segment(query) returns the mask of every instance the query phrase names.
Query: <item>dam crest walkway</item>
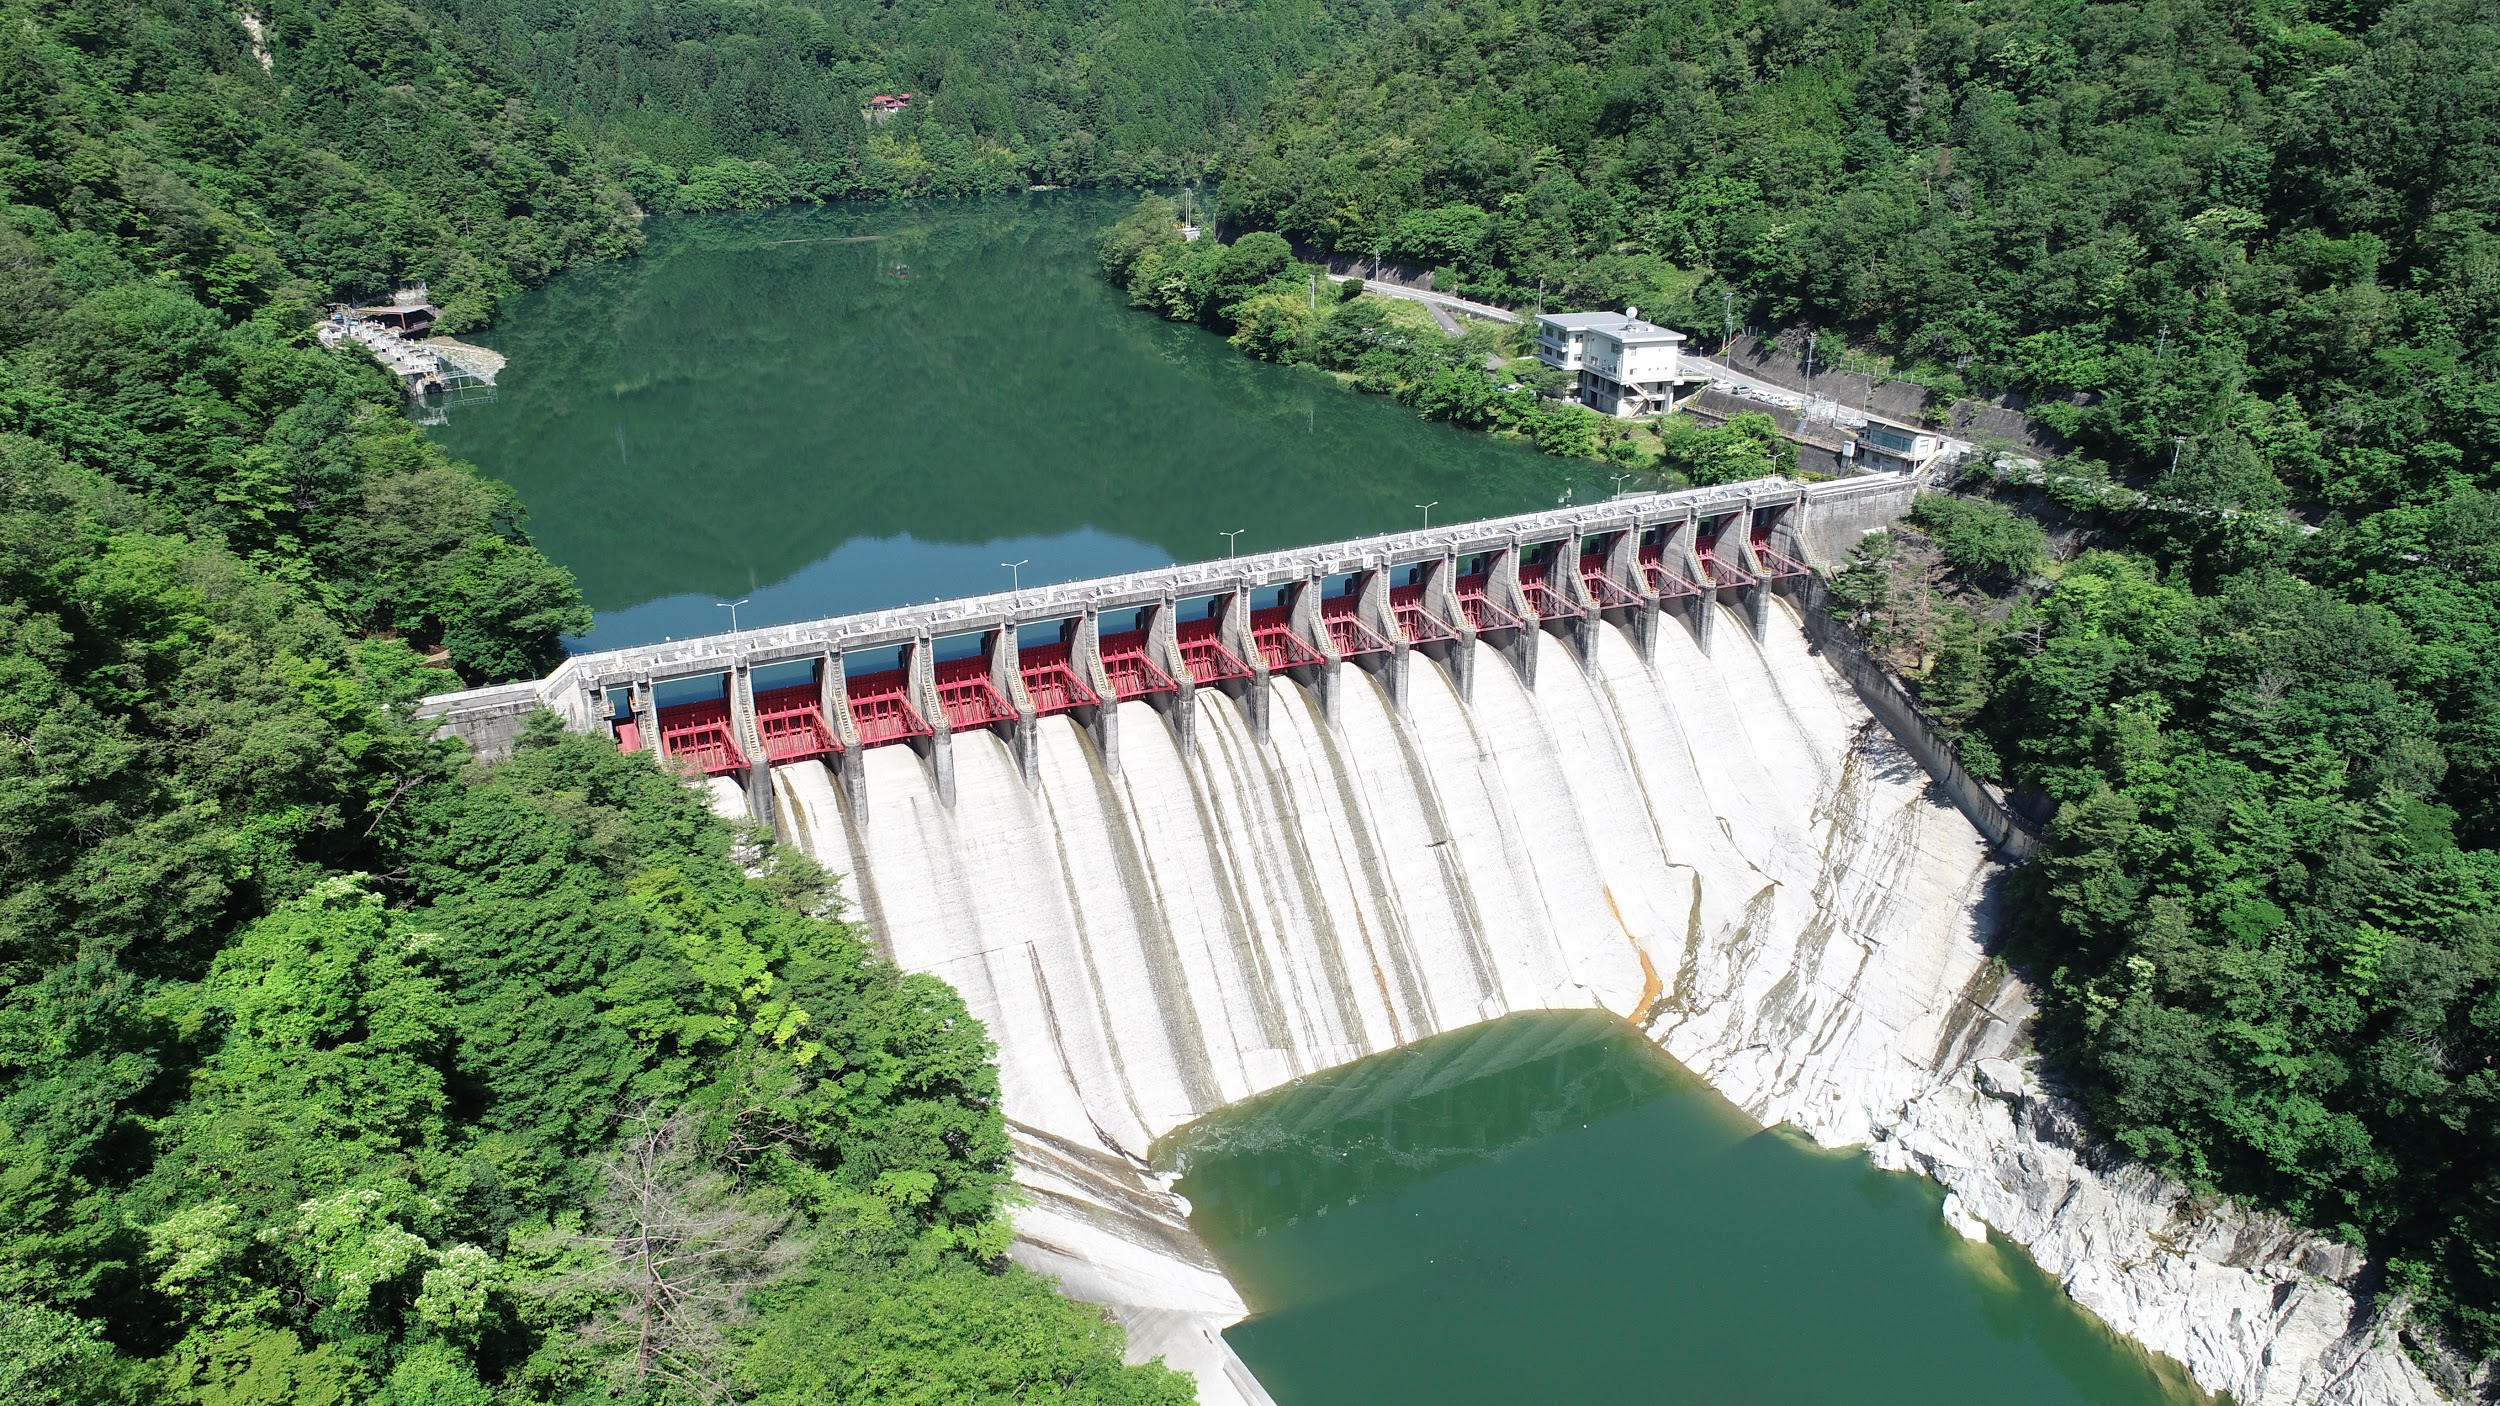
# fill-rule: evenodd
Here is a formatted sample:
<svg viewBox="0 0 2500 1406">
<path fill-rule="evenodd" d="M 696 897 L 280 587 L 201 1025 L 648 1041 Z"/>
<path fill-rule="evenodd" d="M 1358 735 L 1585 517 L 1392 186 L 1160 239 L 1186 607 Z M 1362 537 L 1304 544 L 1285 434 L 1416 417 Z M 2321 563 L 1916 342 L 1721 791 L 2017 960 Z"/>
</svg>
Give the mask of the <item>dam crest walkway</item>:
<svg viewBox="0 0 2500 1406">
<path fill-rule="evenodd" d="M 1558 635 L 1585 665 L 1601 623 L 1620 625 L 1647 659 L 1662 620 L 1678 619 L 1706 653 L 1720 605 L 1736 605 L 1758 635 L 1769 591 L 1844 556 L 1852 542 L 1904 514 L 1920 485 L 1911 475 L 1870 475 L 1819 484 L 1767 478 L 977 596 L 578 655 L 541 680 L 429 697 L 420 708 L 486 758 L 507 752 L 530 714 L 543 709 L 675 768 L 735 785 L 754 819 L 773 824 L 769 768 L 814 759 L 831 766 L 849 801 L 861 801 L 868 750 L 904 745 L 923 757 L 940 800 L 954 804 L 952 737 L 992 729 L 1007 741 L 1029 784 L 1037 778 L 1033 728 L 1041 718 L 1070 713 L 1091 735 L 1107 766 L 1118 767 L 1118 703 L 1145 701 L 1168 721 L 1185 756 L 1196 746 L 1198 695 L 1221 691 L 1242 705 L 1255 738 L 1267 737 L 1270 680 L 1279 674 L 1304 682 L 1333 717 L 1339 663 L 1357 663 L 1403 708 L 1416 655 L 1442 669 L 1462 700 L 1472 694 L 1477 642 L 1489 644 L 1534 685 L 1539 633 Z"/>
</svg>

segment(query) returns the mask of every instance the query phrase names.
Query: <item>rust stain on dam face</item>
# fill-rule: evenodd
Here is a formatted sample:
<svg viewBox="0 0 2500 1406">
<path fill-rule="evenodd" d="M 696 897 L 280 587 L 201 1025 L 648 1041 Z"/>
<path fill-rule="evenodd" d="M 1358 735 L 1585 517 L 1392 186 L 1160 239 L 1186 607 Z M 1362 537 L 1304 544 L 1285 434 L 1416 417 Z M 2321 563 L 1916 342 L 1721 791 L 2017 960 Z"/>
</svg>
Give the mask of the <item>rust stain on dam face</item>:
<svg viewBox="0 0 2500 1406">
<path fill-rule="evenodd" d="M 1665 988 L 1663 979 L 1640 940 L 1623 921 L 1620 909 L 1609 888 L 1604 894 L 1609 909 L 1639 962 L 1644 977 L 1640 995 L 1626 1015 L 1636 1022 L 1643 1020 L 1661 998 Z"/>
</svg>

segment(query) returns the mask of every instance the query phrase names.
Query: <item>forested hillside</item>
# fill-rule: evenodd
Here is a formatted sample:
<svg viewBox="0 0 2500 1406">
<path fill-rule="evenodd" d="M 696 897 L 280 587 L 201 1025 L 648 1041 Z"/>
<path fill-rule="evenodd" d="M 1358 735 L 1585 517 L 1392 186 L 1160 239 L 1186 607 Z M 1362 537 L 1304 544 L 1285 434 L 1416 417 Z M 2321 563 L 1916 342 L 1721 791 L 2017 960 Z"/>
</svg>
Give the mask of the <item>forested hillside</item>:
<svg viewBox="0 0 2500 1406">
<path fill-rule="evenodd" d="M 1842 5 L 1468 0 L 1429 12 L 1301 86 L 1229 165 L 1226 210 L 1250 227 L 1438 266 L 1449 284 L 1526 301 L 1638 305 L 1713 340 L 1729 322 L 1815 330 L 1821 361 L 1886 359 L 1943 390 L 2015 390 L 2076 442 L 2075 456 L 1926 504 L 1916 525 L 1870 547 L 1836 587 L 1842 605 L 1962 734 L 1966 759 L 2048 820 L 2046 853 L 2021 876 L 2017 957 L 2048 1002 L 2040 1040 L 2116 1142 L 2206 1187 L 2250 1196 L 2367 1243 L 2387 1266 L 2386 1293 L 2477 1357 L 2500 1339 L 2500 729 L 2500 7 L 2485 1 Z"/>
<path fill-rule="evenodd" d="M 2475 1354 L 2500 1346 L 2500 923 L 2500 14 L 2492 1 L 2053 4 L 1469 0 L 1427 10 L 1263 0 L 1243 8 L 554 4 L 52 0 L 0 9 L 0 1050 L 0 1400 L 471 1403 L 615 1398 L 1180 1400 L 1184 1380 L 1119 1364 L 1118 1333 L 998 1263 L 1004 1140 L 983 1035 L 947 990 L 876 962 L 804 865 L 740 854 L 682 789 L 608 748 L 539 732 L 509 765 L 478 770 L 406 721 L 427 688 L 534 673 L 586 619 L 570 580 L 531 548 L 517 503 L 418 438 L 386 377 L 309 341 L 317 304 L 424 278 L 457 330 L 557 269 L 635 249 L 634 208 L 693 208 L 1183 174 L 1234 137 L 1287 75 L 1315 68 L 1225 164 L 1228 219 L 1429 263 L 1488 293 L 1621 303 L 1709 332 L 1731 321 L 1815 327 L 1831 356 L 1893 357 L 1935 385 L 2021 391 L 2078 444 L 2072 459 L 1934 501 L 1835 583 L 1842 607 L 1916 682 L 1978 768 L 2048 818 L 2046 852 L 2020 879 L 2015 956 L 2044 994 L 2043 1045 L 2116 1142 L 2192 1179 L 2345 1231 L 2381 1256 L 2388 1291 Z M 1418 357 L 1357 303 L 1292 332 L 1318 359 L 1470 415 L 1507 413 L 1449 357 Z M 1284 266 L 1273 242 L 1233 256 L 1156 250 L 1163 310 L 1274 337 L 1289 298 L 1242 317 Z M 642 1250 L 692 1234 L 719 1248 L 693 1270 Z M 882 126 L 859 117 L 867 93 L 910 89 L 914 107 Z"/>
<path fill-rule="evenodd" d="M 2486 443 L 2488 362 L 2500 306 L 2495 233 L 2494 10 L 2487 0 L 2435 0 L 2307 14 L 2295 3 L 2225 8 L 2178 0 L 2139 4 L 1842 6 L 1811 0 L 1716 7 L 1635 0 L 1567 7 L 1534 0 L 1475 0 L 1431 11 L 1309 80 L 1229 163 L 1227 217 L 1334 249 L 1373 250 L 1447 270 L 1449 283 L 1498 296 L 1576 306 L 1633 303 L 1715 341 L 1727 322 L 1821 329 L 1829 365 L 1852 339 L 1920 365 L 1931 382 L 2108 397 L 2098 416 L 2047 407 L 2067 428 L 2087 419 L 2122 452 L 2167 454 L 2169 433 L 2232 417 L 2269 441 L 2288 489 L 2337 503 L 2367 501 L 2421 480 L 2392 443 L 2421 421 L 2450 444 Z M 2267 402 L 2254 423 L 2236 410 L 2245 389 Z"/>
<path fill-rule="evenodd" d="M 1119 1331 L 1001 1263 L 1005 1138 L 985 1035 L 947 987 L 878 962 L 805 863 L 732 854 L 732 836 L 675 780 L 600 743 L 543 730 L 506 765 L 479 769 L 406 716 L 423 691 L 539 673 L 589 620 L 570 578 L 532 549 L 512 493 L 445 459 L 410 427 L 395 383 L 355 353 L 321 351 L 309 335 L 319 301 L 423 277 L 464 324 L 534 278 L 637 246 L 626 203 L 562 127 L 452 32 L 392 4 L 281 7 L 258 40 L 235 11 L 174 0 L 0 8 L 0 1041 L 0 1402 L 447 1406 L 566 1401 L 1187 1400 L 1187 1379 L 1122 1363 Z"/>
<path fill-rule="evenodd" d="M 1076 7 L 1022 1 L 946 0 L 904 5 L 833 0 L 637 0 L 619 5 L 560 0 L 428 0 L 524 79 L 578 137 L 606 157 L 649 209 L 747 209 L 789 200 L 964 194 L 1051 184 L 1129 184 L 1189 177 L 1234 141 L 1270 94 L 1412 6 L 1405 0 L 1256 0 L 1224 5 L 1135 0 Z M 862 116 L 866 99 L 877 93 L 910 93 L 909 108 L 873 125 Z"/>
</svg>

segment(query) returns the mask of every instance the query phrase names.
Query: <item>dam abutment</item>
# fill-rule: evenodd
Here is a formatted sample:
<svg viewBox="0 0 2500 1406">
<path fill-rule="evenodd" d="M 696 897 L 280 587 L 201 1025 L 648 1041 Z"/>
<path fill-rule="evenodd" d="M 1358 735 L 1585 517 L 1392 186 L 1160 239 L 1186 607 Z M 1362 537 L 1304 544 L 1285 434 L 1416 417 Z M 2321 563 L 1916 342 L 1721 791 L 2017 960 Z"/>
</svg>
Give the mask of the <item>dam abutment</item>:
<svg viewBox="0 0 2500 1406">
<path fill-rule="evenodd" d="M 2013 808 L 2001 789 L 1970 774 L 1949 731 L 1924 708 L 1890 669 L 1874 658 L 1860 638 L 1832 617 L 1827 589 L 1820 577 L 1806 576 L 1782 583 L 1782 591 L 1794 602 L 1806 636 L 1834 670 L 1846 679 L 1869 711 L 1930 776 L 1935 787 L 2008 862 L 2020 863 L 2038 852 L 2039 834 Z"/>
</svg>

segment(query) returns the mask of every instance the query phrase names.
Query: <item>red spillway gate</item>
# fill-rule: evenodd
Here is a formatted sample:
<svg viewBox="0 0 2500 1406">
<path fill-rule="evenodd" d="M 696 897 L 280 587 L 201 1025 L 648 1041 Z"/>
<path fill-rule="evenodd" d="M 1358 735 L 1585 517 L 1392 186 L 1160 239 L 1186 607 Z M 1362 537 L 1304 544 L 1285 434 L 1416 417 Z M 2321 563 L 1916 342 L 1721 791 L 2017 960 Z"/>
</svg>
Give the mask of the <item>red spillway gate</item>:
<svg viewBox="0 0 2500 1406">
<path fill-rule="evenodd" d="M 1251 621 L 1253 642 L 1271 670 L 1321 665 L 1326 662 L 1324 656 L 1291 628 L 1289 607 L 1280 605 L 1253 612 Z"/>
<path fill-rule="evenodd" d="M 749 762 L 735 741 L 728 703 L 723 698 L 664 707 L 657 711 L 663 756 L 672 763 L 693 766 L 711 777 L 746 771 Z"/>
<path fill-rule="evenodd" d="M 1177 684 L 1147 656 L 1145 632 L 1139 630 L 1103 636 L 1098 641 L 1098 650 L 1106 674 L 1112 682 L 1115 697 L 1121 701 L 1141 699 L 1154 694 L 1176 692 Z"/>
<path fill-rule="evenodd" d="M 1590 595 L 1602 609 L 1634 607 L 1643 604 L 1641 597 L 1614 579 L 1607 571 L 1606 554 L 1601 551 L 1582 554 L 1578 569 Z"/>
<path fill-rule="evenodd" d="M 1530 610 L 1541 620 L 1560 620 L 1578 617 L 1583 612 L 1553 582 L 1551 560 L 1523 564 L 1520 570 L 1521 587 Z"/>
<path fill-rule="evenodd" d="M 1456 577 L 1454 584 L 1454 593 L 1468 619 L 1479 632 L 1503 628 L 1525 628 L 1525 623 L 1489 600 L 1488 590 L 1490 575 L 1488 571 Z"/>
<path fill-rule="evenodd" d="M 862 748 L 934 735 L 933 729 L 909 701 L 908 677 L 902 670 L 856 676 L 845 680 L 848 703 Z"/>
<path fill-rule="evenodd" d="M 1706 581 L 1721 588 L 1756 585 L 1756 579 L 1736 560 L 1720 552 L 1720 544 L 1725 534 L 1725 521 L 1719 529 L 1703 537 L 1696 553 Z"/>
<path fill-rule="evenodd" d="M 1082 706 L 1099 706 L 1100 698 L 1075 670 L 1069 646 L 1064 643 L 1019 649 L 1018 664 L 1024 687 L 1034 705 L 1037 716 L 1050 716 Z"/>
<path fill-rule="evenodd" d="M 1769 543 L 1775 520 L 1758 514 L 1753 521 L 1752 544 L 1754 553 L 1766 576 L 1772 578 L 1800 577 L 1809 574 L 1809 570 L 1802 562 L 1774 550 Z"/>
<path fill-rule="evenodd" d="M 1352 594 L 1322 599 L 1321 618 L 1340 656 L 1346 658 L 1392 651 L 1392 644 L 1362 623 L 1359 617 L 1359 598 Z"/>
<path fill-rule="evenodd" d="M 1219 641 L 1220 620 L 1212 617 L 1181 623 L 1177 631 L 1179 649 L 1184 663 L 1196 684 L 1203 686 L 1227 679 L 1249 678 L 1253 676 L 1251 669 Z"/>
<path fill-rule="evenodd" d="M 1455 627 L 1427 610 L 1422 603 L 1424 587 L 1421 583 L 1393 588 L 1391 594 L 1392 610 L 1409 645 L 1443 641 L 1454 641 L 1459 638 Z"/>
<path fill-rule="evenodd" d="M 1722 587 L 1750 586 L 1756 583 L 1755 578 L 1736 563 L 1718 554 L 1714 548 L 1705 548 L 1697 553 L 1704 577 L 1712 584 Z"/>
<path fill-rule="evenodd" d="M 1663 600 L 1684 596 L 1697 597 L 1702 594 L 1700 586 L 1664 565 L 1664 542 L 1645 543 L 1639 547 L 1639 563 L 1651 589 Z"/>
<path fill-rule="evenodd" d="M 1016 719 L 1014 710 L 990 679 L 988 659 L 975 657 L 939 664 L 935 671 L 936 691 L 951 730 L 964 731 Z"/>
<path fill-rule="evenodd" d="M 822 713 L 816 686 L 809 684 L 758 692 L 755 696 L 756 720 L 767 761 L 775 764 L 829 758 L 841 751 L 841 744 Z"/>
</svg>

